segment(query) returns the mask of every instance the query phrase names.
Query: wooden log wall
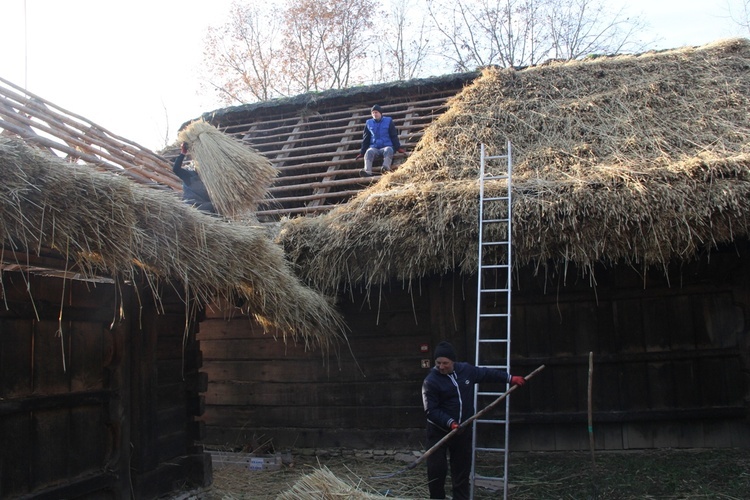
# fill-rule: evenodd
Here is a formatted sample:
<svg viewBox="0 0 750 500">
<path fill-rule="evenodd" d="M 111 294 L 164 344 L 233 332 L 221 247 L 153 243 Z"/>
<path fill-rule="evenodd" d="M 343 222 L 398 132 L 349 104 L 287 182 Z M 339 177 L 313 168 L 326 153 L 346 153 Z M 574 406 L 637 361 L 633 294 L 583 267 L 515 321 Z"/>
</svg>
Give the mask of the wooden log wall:
<svg viewBox="0 0 750 500">
<path fill-rule="evenodd" d="M 659 271 L 643 275 L 626 266 L 598 270 L 596 288 L 569 268 L 566 284 L 553 275 L 535 276 L 531 268 L 520 271 L 512 309 L 512 373 L 524 375 L 543 363 L 548 368 L 512 397 L 511 448 L 519 450 L 588 450 L 587 415 L 588 353 L 594 352 L 593 405 L 595 444 L 600 450 L 672 447 L 750 447 L 747 315 L 750 311 L 750 288 L 745 260 L 750 253 L 745 247 L 740 257 L 734 249 L 713 253 L 710 259 L 672 269 L 667 280 Z M 249 449 L 271 439 L 276 447 L 421 448 L 423 441 L 423 420 L 420 395 L 421 382 L 437 341 L 452 340 L 463 360 L 473 356 L 476 283 L 446 276 L 405 285 L 397 284 L 341 298 L 340 308 L 350 328 L 349 346 L 342 346 L 338 357 L 323 359 L 319 353 L 305 352 L 302 346 L 288 345 L 259 330 L 246 318 L 227 319 L 220 307 L 206 317 L 199 335 L 209 378 L 206 415 L 207 443 Z"/>
<path fill-rule="evenodd" d="M 185 306 L 177 298 L 165 296 L 158 307 L 145 288 L 136 294 L 132 288 L 105 280 L 91 281 L 68 280 L 31 273 L 4 271 L 0 279 L 0 441 L 0 498 L 153 498 L 185 483 L 207 484 L 211 479 L 210 459 L 199 444 L 203 428 L 193 419 L 203 411 L 201 391 L 206 387 L 206 375 L 199 372 L 201 357 L 192 329 L 185 337 Z M 125 318 L 118 318 L 118 304 L 122 304 Z"/>
</svg>

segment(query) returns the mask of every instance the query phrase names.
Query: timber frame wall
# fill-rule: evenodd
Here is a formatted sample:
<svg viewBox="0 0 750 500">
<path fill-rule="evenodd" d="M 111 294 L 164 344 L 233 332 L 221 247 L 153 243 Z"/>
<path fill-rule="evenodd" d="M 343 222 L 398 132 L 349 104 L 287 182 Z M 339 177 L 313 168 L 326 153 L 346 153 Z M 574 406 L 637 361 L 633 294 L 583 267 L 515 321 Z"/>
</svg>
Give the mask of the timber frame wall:
<svg viewBox="0 0 750 500">
<path fill-rule="evenodd" d="M 138 289 L 101 278 L 96 280 L 63 279 L 39 268 L 10 270 L 14 266 L 7 264 L 0 277 L 0 483 L 0 498 L 62 498 L 127 500 L 131 498 L 154 498 L 186 484 L 209 485 L 212 477 L 211 459 L 200 444 L 205 428 L 195 418 L 203 412 L 207 377 L 199 371 L 202 359 L 194 328 L 185 332 L 185 305 L 179 297 L 165 292 L 157 303 L 148 287 Z M 116 320 L 120 303 L 125 317 Z"/>
<path fill-rule="evenodd" d="M 643 275 L 627 265 L 598 270 L 596 289 L 569 267 L 567 282 L 551 273 L 546 277 L 530 268 L 520 269 L 514 291 L 511 373 L 523 376 L 543 364 L 547 367 L 511 399 L 511 449 L 527 451 L 588 450 L 587 415 L 588 353 L 594 352 L 593 411 L 595 446 L 601 450 L 734 447 L 750 447 L 750 245 L 740 243 L 696 262 L 670 268 L 668 281 L 660 270 Z M 245 316 L 227 320 L 227 314 L 209 312 L 199 335 L 209 382 L 206 398 L 206 443 L 248 449 L 270 440 L 278 448 L 316 448 L 423 449 L 425 424 L 419 392 L 436 344 L 445 338 L 455 344 L 460 359 L 469 359 L 474 348 L 476 282 L 452 274 L 424 279 L 408 288 L 397 282 L 369 295 L 361 291 L 340 297 L 339 307 L 350 329 L 348 346 L 327 360 L 301 346 L 274 342 Z"/>
</svg>

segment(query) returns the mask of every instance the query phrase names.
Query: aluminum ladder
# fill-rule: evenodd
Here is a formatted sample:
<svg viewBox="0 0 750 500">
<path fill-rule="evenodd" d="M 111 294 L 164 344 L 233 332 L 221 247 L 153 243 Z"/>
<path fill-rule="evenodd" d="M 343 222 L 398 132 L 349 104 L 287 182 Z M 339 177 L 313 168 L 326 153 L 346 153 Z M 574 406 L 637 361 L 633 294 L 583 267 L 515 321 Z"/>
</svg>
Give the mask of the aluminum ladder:
<svg viewBox="0 0 750 500">
<path fill-rule="evenodd" d="M 510 374 L 511 290 L 511 223 L 512 215 L 511 182 L 512 168 L 511 143 L 507 141 L 506 154 L 497 156 L 488 156 L 482 143 L 480 154 L 479 203 L 478 283 L 476 324 L 475 365 L 506 370 Z M 473 421 L 473 456 L 471 470 L 471 499 L 478 488 L 487 487 L 503 492 L 504 500 L 508 497 L 508 476 L 509 398 L 483 418 Z M 497 383 L 490 392 L 481 384 L 474 387 L 474 406 L 477 411 L 485 407 L 506 391 L 508 386 L 499 387 Z"/>
</svg>

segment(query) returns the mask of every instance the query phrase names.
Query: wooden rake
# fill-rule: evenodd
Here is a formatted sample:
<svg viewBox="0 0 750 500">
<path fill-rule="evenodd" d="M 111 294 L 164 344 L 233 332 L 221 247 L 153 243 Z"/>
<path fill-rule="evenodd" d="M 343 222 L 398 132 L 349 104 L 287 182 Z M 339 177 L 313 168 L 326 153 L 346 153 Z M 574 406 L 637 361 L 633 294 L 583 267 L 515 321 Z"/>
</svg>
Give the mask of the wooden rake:
<svg viewBox="0 0 750 500">
<path fill-rule="evenodd" d="M 391 474 L 371 477 L 371 479 L 384 479 L 396 476 L 413 469 L 424 461 L 450 439 L 454 435 L 464 429 L 475 420 L 481 417 L 494 408 L 506 398 L 511 393 L 519 387 L 518 385 L 513 385 L 495 400 L 477 413 L 463 422 L 456 428 L 452 430 L 428 450 L 420 457 L 405 468 Z M 538 373 L 545 368 L 545 365 L 541 365 L 523 378 L 528 381 Z"/>
</svg>

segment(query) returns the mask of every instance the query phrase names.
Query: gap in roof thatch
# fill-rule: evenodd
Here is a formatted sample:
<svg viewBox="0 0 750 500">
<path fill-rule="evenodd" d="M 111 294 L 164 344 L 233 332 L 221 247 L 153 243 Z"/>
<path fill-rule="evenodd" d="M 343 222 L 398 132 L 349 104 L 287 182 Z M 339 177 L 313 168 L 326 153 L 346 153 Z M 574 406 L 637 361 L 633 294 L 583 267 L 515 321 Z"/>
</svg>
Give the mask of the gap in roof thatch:
<svg viewBox="0 0 750 500">
<path fill-rule="evenodd" d="M 365 121 L 370 117 L 370 109 L 373 104 L 381 104 L 385 114 L 392 117 L 399 130 L 402 143 L 409 154 L 420 140 L 426 128 L 446 110 L 445 102 L 479 74 L 467 73 L 457 75 L 317 93 L 223 109 L 205 114 L 201 117 L 224 132 L 244 141 L 267 157 L 279 171 L 279 175 L 269 189 L 269 197 L 259 207 L 257 215 L 260 222 L 273 222 L 285 217 L 322 214 L 346 202 L 363 189 L 378 181 L 379 177 L 359 178 L 364 162 L 355 160 L 360 148 Z M 404 155 L 396 155 L 395 164 L 399 165 L 407 159 Z"/>
</svg>

